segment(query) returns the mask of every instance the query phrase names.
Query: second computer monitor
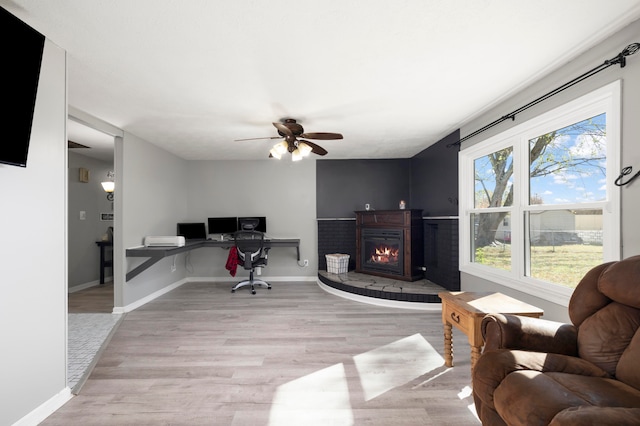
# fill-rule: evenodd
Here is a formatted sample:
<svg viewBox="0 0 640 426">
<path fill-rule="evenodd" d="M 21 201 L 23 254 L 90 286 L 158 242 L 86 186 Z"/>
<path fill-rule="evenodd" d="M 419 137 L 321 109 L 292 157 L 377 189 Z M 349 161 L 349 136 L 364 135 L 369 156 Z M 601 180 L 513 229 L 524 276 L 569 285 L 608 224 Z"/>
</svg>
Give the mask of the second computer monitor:
<svg viewBox="0 0 640 426">
<path fill-rule="evenodd" d="M 208 220 L 208 233 L 211 234 L 230 235 L 236 232 L 238 228 L 237 217 L 209 217 Z"/>
<path fill-rule="evenodd" d="M 238 217 L 238 230 L 243 230 L 246 225 L 251 225 L 255 224 L 255 230 L 261 232 L 266 233 L 266 217 L 250 216 L 252 217 Z"/>
</svg>

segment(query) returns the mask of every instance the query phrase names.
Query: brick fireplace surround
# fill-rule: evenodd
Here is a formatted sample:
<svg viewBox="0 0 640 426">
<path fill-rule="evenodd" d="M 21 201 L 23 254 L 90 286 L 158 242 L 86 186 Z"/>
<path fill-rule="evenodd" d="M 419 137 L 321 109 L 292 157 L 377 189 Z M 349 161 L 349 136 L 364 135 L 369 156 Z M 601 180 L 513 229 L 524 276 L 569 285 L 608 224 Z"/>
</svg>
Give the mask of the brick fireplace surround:
<svg viewBox="0 0 640 426">
<path fill-rule="evenodd" d="M 458 267 L 458 218 L 454 216 L 442 216 L 440 217 L 422 217 L 423 251 L 423 265 L 417 266 L 425 266 L 424 278 L 443 287 L 449 291 L 460 291 L 460 275 Z M 318 230 L 318 269 L 326 271 L 326 254 L 337 253 L 350 254 L 349 271 L 355 271 L 357 251 L 356 242 L 356 218 L 319 218 L 317 222 Z M 424 301 L 440 301 L 436 296 Z M 326 282 L 326 277 L 320 277 L 325 284 L 332 285 Z M 371 293 L 370 297 L 382 297 Z M 349 291 L 348 287 L 339 289 Z M 357 294 L 362 294 L 359 289 Z"/>
</svg>

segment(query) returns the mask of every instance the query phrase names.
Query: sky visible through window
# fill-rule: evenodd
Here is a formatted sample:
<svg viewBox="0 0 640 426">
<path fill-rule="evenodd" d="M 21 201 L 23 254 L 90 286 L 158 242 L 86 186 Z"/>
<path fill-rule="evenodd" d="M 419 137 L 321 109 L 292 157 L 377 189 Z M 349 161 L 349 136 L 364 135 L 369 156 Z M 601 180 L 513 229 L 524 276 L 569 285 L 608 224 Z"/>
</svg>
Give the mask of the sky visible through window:
<svg viewBox="0 0 640 426">
<path fill-rule="evenodd" d="M 530 167 L 530 196 L 531 204 L 564 204 L 589 202 L 606 200 L 606 114 L 602 114 L 530 140 L 530 154 L 534 157 Z M 534 147 L 539 138 L 542 142 L 540 146 L 547 144 L 539 155 L 534 154 Z"/>
</svg>

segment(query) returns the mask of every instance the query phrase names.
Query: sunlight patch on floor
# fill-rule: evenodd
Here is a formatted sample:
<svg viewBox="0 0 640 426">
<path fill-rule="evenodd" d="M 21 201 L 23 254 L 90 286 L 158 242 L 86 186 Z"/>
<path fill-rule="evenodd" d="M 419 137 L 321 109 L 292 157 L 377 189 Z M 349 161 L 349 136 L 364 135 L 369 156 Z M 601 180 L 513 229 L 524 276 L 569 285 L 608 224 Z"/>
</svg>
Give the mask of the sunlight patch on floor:
<svg viewBox="0 0 640 426">
<path fill-rule="evenodd" d="M 413 335 L 389 344 L 358 355 L 354 356 L 354 362 L 359 374 L 366 401 L 377 397 L 394 388 L 407 383 L 443 365 L 444 360 L 421 334 Z"/>
<path fill-rule="evenodd" d="M 461 400 L 469 397 L 472 395 L 472 391 L 471 387 L 467 386 L 465 386 L 458 394 L 458 396 Z"/>
<path fill-rule="evenodd" d="M 280 386 L 273 399 L 269 422 L 270 426 L 301 424 L 306 426 L 319 425 L 354 425 L 354 418 L 351 410 L 350 393 L 344 364 L 340 363 L 297 379 Z M 353 362 L 359 377 L 364 401 L 369 401 L 397 387 L 410 382 L 423 375 L 443 366 L 444 360 L 422 335 L 418 333 L 353 357 Z M 461 393 L 470 395 L 470 390 L 465 389 Z"/>
<path fill-rule="evenodd" d="M 270 414 L 269 426 L 302 425 L 308 426 L 317 425 L 352 425 L 354 421 L 351 409 L 349 391 L 343 364 L 337 364 L 300 378 L 280 386 L 274 397 Z"/>
</svg>

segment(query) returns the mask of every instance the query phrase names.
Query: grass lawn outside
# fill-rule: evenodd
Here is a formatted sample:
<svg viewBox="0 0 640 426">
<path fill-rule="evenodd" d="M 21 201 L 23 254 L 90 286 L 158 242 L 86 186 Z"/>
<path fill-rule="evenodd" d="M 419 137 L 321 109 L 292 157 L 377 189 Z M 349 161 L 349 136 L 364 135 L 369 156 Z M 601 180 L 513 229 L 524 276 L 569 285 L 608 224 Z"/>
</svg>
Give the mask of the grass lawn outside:
<svg viewBox="0 0 640 426">
<path fill-rule="evenodd" d="M 570 244 L 557 246 L 531 246 L 531 277 L 568 287 L 575 288 L 579 282 L 589 270 L 603 262 L 603 247 L 599 245 Z M 476 263 L 487 265 L 498 269 L 511 270 L 511 248 L 509 244 L 496 244 L 491 246 L 486 246 L 476 250 Z"/>
</svg>

